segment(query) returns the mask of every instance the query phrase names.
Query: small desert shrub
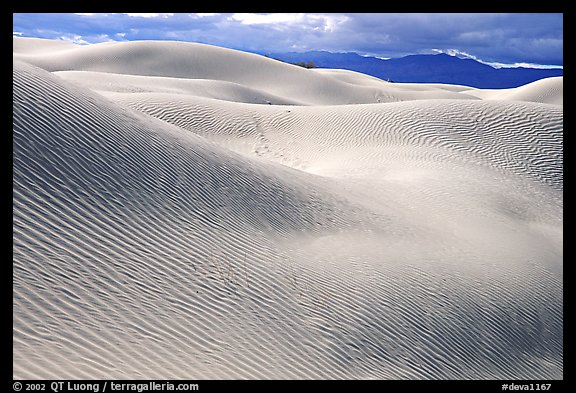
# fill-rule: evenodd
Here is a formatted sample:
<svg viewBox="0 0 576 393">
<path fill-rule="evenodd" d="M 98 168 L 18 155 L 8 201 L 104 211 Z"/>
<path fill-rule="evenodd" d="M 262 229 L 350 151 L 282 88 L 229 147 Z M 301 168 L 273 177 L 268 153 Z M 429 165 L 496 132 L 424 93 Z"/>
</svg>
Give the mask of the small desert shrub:
<svg viewBox="0 0 576 393">
<path fill-rule="evenodd" d="M 302 62 L 292 63 L 292 64 L 305 68 L 310 69 L 315 67 L 313 61 L 306 62 L 300 61 Z"/>
</svg>

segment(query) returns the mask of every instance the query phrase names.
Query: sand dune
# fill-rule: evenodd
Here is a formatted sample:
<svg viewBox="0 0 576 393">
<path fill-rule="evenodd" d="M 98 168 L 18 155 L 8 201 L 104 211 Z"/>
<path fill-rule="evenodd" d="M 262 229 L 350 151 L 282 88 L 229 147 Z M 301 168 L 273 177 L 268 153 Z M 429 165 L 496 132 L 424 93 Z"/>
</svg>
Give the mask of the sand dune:
<svg viewBox="0 0 576 393">
<path fill-rule="evenodd" d="M 467 93 L 483 99 L 498 100 L 513 100 L 533 102 L 544 103 L 563 106 L 563 77 L 552 77 L 536 81 L 523 86 L 514 88 L 497 90 L 485 89 L 476 89 Z"/>
<path fill-rule="evenodd" d="M 220 80 L 194 79 L 162 77 L 137 76 L 129 75 L 82 71 L 63 71 L 54 73 L 62 78 L 74 82 L 102 94 L 109 93 L 155 93 L 178 94 L 185 96 L 212 98 L 225 101 L 261 104 L 290 105 L 304 105 L 304 103 L 275 95 L 243 85 L 232 82 Z"/>
<path fill-rule="evenodd" d="M 364 172 L 357 173 L 369 167 L 383 178 L 391 165 L 400 161 L 400 165 L 428 166 L 452 161 L 473 162 L 515 174 L 534 178 L 562 190 L 562 109 L 523 102 L 503 102 L 436 99 L 378 105 L 353 105 L 324 107 L 319 112 L 318 107 L 264 107 L 260 105 L 221 103 L 189 96 L 159 93 L 106 94 L 116 101 L 205 137 L 238 152 L 261 157 L 308 172 L 339 177 L 348 175 L 363 176 Z M 405 154 L 413 154 L 413 160 L 406 160 Z"/>
<path fill-rule="evenodd" d="M 15 379 L 121 378 L 256 379 L 563 379 L 562 79 L 555 78 L 500 92 L 445 85 L 389 83 L 345 70 L 308 70 L 255 55 L 205 45 L 174 42 L 131 42 L 80 46 L 18 37 L 14 42 L 13 87 L 13 374 Z"/>
</svg>

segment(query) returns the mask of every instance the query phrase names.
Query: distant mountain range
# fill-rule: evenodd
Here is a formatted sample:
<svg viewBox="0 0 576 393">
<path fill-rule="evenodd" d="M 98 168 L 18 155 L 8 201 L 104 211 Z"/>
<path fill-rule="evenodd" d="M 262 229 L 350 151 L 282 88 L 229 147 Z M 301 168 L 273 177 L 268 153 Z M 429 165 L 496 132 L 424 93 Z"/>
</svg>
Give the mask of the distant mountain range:
<svg viewBox="0 0 576 393">
<path fill-rule="evenodd" d="M 306 52 L 261 53 L 269 57 L 292 63 L 313 63 L 315 68 L 333 68 L 346 69 L 359 72 L 395 82 L 418 83 L 441 83 L 462 85 L 480 88 L 508 88 L 520 86 L 544 78 L 563 75 L 563 69 L 507 68 L 495 68 L 472 59 L 465 59 L 445 54 L 411 55 L 399 58 L 385 60 L 379 58 L 362 56 L 356 53 L 335 53 L 324 51 L 310 51 Z"/>
</svg>

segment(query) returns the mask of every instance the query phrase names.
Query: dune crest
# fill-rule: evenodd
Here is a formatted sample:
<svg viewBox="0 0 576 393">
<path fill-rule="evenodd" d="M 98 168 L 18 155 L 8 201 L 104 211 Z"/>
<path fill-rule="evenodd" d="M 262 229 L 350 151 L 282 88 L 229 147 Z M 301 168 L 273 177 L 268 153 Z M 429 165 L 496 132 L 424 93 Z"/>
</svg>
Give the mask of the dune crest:
<svg viewBox="0 0 576 393">
<path fill-rule="evenodd" d="M 563 271 L 562 80 L 554 78 L 498 93 L 460 86 L 390 83 L 343 70 L 308 70 L 260 56 L 199 44 L 172 42 L 133 42 L 83 46 L 15 37 L 13 71 L 13 379 L 563 379 Z"/>
</svg>

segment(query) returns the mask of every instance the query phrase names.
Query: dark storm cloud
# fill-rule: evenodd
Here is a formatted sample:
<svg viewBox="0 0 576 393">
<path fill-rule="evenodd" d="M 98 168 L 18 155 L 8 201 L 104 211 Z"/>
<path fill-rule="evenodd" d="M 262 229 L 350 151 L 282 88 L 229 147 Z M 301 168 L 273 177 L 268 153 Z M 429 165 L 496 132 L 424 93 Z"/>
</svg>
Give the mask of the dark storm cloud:
<svg viewBox="0 0 576 393">
<path fill-rule="evenodd" d="M 395 57 L 416 53 L 429 53 L 433 49 L 447 50 L 452 49 L 471 54 L 486 61 L 513 62 L 528 62 L 556 64 L 562 64 L 563 25 L 562 14 L 358 14 L 343 27 L 339 39 L 340 45 L 346 45 L 351 48 L 388 57 Z"/>
<path fill-rule="evenodd" d="M 192 41 L 251 51 L 270 52 L 313 50 L 350 51 L 384 57 L 397 57 L 417 53 L 431 53 L 439 51 L 465 53 L 488 62 L 512 63 L 563 64 L 563 14 L 442 14 L 438 13 L 430 14 L 277 14 L 97 14 L 87 15 L 65 14 L 14 14 L 13 31 L 28 36 L 65 39 L 81 43 L 114 40 L 156 39 Z"/>
</svg>

